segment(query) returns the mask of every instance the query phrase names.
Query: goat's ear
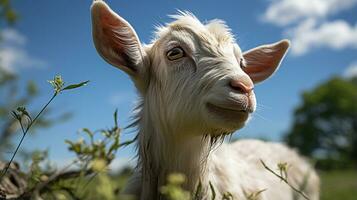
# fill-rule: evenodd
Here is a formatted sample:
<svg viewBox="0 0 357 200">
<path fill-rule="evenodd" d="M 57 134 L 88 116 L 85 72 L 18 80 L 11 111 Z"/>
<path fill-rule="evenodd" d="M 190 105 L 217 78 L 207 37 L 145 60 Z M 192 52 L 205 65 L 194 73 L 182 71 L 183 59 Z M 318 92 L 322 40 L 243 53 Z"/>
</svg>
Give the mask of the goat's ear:
<svg viewBox="0 0 357 200">
<path fill-rule="evenodd" d="M 250 76 L 254 83 L 258 83 L 268 78 L 278 69 L 280 64 L 290 45 L 290 42 L 287 40 L 283 40 L 276 43 L 265 45 L 260 46 L 250 50 L 246 52 L 245 51 L 243 55 L 245 62 L 246 66 L 243 70 Z"/>
<path fill-rule="evenodd" d="M 127 21 L 118 15 L 103 1 L 99 0 L 95 0 L 92 5 L 91 9 L 92 21 L 92 31 L 94 43 L 97 50 L 100 55 L 109 63 L 121 69 L 126 72 L 133 77 L 137 76 L 143 65 L 144 52 L 135 31 Z"/>
</svg>

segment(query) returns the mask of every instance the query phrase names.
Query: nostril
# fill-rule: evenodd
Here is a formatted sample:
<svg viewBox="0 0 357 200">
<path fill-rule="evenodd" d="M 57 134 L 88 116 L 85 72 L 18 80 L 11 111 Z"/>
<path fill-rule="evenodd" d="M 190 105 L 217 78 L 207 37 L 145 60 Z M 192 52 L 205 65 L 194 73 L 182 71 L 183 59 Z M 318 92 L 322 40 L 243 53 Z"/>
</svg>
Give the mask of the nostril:
<svg viewBox="0 0 357 200">
<path fill-rule="evenodd" d="M 238 93 L 245 93 L 244 89 L 240 86 L 236 84 L 233 84 L 231 81 L 229 85 L 233 90 L 240 92 Z"/>
<path fill-rule="evenodd" d="M 253 89 L 253 87 L 252 86 L 248 86 L 242 82 L 237 80 L 231 80 L 229 84 L 230 87 L 234 90 L 240 92 L 238 93 L 243 93 L 247 94 L 251 92 Z"/>
</svg>

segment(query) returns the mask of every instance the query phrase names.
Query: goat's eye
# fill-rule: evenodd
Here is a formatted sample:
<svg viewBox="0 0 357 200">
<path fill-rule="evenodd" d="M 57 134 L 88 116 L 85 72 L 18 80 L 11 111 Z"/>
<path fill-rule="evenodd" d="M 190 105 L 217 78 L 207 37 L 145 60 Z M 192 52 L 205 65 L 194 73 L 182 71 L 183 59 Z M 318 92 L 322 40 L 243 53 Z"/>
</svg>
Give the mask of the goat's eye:
<svg viewBox="0 0 357 200">
<path fill-rule="evenodd" d="M 168 51 L 166 55 L 168 59 L 172 61 L 184 57 L 185 53 L 181 47 L 176 47 Z"/>
<path fill-rule="evenodd" d="M 246 68 L 246 66 L 243 58 L 240 58 L 240 62 L 238 63 L 240 63 L 240 67 L 243 69 L 244 68 Z"/>
</svg>

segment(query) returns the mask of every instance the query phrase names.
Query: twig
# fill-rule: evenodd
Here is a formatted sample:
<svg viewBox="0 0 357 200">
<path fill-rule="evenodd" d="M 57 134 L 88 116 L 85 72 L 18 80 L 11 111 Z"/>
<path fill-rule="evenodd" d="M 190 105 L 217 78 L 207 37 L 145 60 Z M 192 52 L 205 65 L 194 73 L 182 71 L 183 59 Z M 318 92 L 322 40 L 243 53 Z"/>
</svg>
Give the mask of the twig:
<svg viewBox="0 0 357 200">
<path fill-rule="evenodd" d="M 104 166 L 105 167 L 99 170 L 100 171 L 95 172 L 93 176 L 91 177 L 90 178 L 83 187 L 83 191 L 84 193 L 86 189 L 90 183 L 91 182 L 99 175 L 99 173 L 103 172 L 111 163 L 111 161 L 107 161 L 109 162 Z M 136 136 L 134 139 L 124 142 L 119 145 L 119 147 L 123 147 L 123 146 L 125 147 L 133 143 L 134 141 L 135 143 L 136 138 Z"/>
<path fill-rule="evenodd" d="M 42 194 L 42 190 L 50 187 L 51 185 L 56 183 L 60 181 L 61 180 L 65 180 L 78 177 L 81 172 L 82 174 L 82 171 L 78 170 L 79 171 L 74 170 L 72 171 L 70 171 L 62 173 L 57 173 L 51 176 L 48 180 L 29 190 L 23 193 L 17 198 L 15 199 L 21 199 L 28 200 L 32 199 L 34 193 L 40 196 Z M 92 173 L 92 172 L 88 170 L 88 171 L 84 172 L 87 174 L 85 175 Z M 68 192 L 67 190 L 64 191 Z"/>
<path fill-rule="evenodd" d="M 44 187 L 49 185 L 61 179 L 65 179 L 70 178 L 76 175 L 76 171 L 68 171 L 66 172 L 67 169 L 71 167 L 71 166 L 77 162 L 77 160 L 75 160 L 73 161 L 62 169 L 58 171 L 58 172 L 51 175 L 47 180 L 43 182 L 38 184 L 34 189 L 34 190 L 41 191 Z"/>
<path fill-rule="evenodd" d="M 1 181 L 2 179 L 7 172 L 17 153 L 24 139 L 32 125 L 35 123 L 38 118 L 48 106 L 53 100 L 57 95 L 57 93 L 54 93 L 54 94 L 51 98 L 46 104 L 40 111 L 33 120 L 31 120 L 29 124 L 25 130 L 24 129 L 22 122 L 21 121 L 21 117 L 19 120 L 23 134 L 10 160 L 2 172 L 0 178 Z"/>
<path fill-rule="evenodd" d="M 0 182 L 7 172 L 17 153 L 24 139 L 32 125 L 33 125 L 48 106 L 59 93 L 65 90 L 70 90 L 81 87 L 87 84 L 90 81 L 86 81 L 76 84 L 69 85 L 65 87 L 64 88 L 64 83 L 61 77 L 62 76 L 56 75 L 53 80 L 47 81 L 53 86 L 54 90 L 54 93 L 50 100 L 45 104 L 40 111 L 35 117 L 33 120 L 24 107 L 18 107 L 17 110 L 20 111 L 21 115 L 19 115 L 15 112 L 13 110 L 13 113 L 14 117 L 18 120 L 21 126 L 21 131 L 22 129 L 23 134 L 20 141 L 17 146 L 10 160 L 5 168 L 1 171 L 0 180 Z M 24 129 L 22 122 L 22 117 L 23 115 L 27 116 L 30 122 L 25 130 Z"/>
<path fill-rule="evenodd" d="M 266 165 L 263 160 L 260 159 L 260 161 L 266 170 L 267 170 L 276 176 L 281 180 L 285 182 L 288 186 L 296 192 L 300 194 L 302 196 L 307 200 L 310 200 L 310 198 L 305 194 L 301 191 L 289 183 L 288 180 L 275 172 Z"/>
</svg>

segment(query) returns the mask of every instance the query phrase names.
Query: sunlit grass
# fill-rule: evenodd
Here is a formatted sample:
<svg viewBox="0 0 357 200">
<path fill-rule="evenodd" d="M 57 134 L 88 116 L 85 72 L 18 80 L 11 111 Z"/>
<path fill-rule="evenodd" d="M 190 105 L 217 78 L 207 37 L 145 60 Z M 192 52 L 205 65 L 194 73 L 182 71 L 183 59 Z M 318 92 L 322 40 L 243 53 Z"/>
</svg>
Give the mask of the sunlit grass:
<svg viewBox="0 0 357 200">
<path fill-rule="evenodd" d="M 355 200 L 357 197 L 357 170 L 340 170 L 338 171 L 334 171 L 322 172 L 320 173 L 321 183 L 321 200 Z"/>
</svg>

